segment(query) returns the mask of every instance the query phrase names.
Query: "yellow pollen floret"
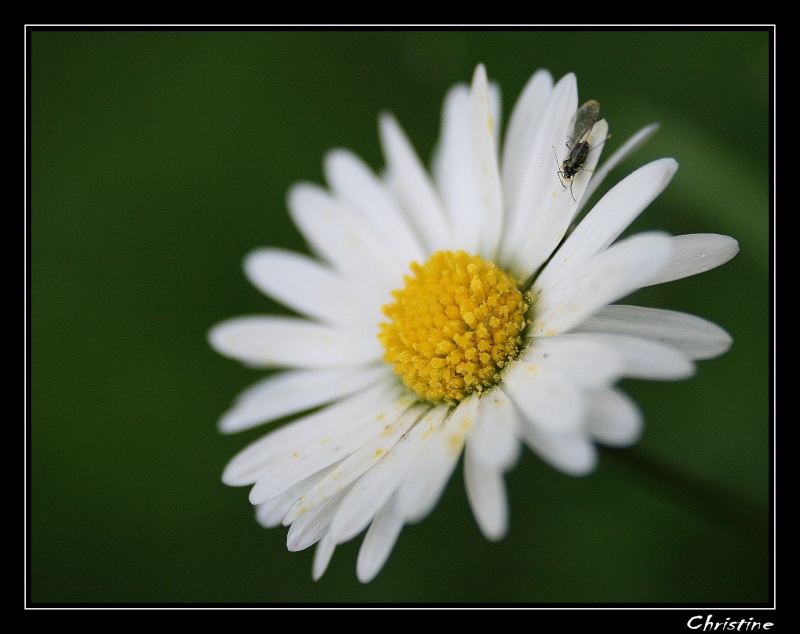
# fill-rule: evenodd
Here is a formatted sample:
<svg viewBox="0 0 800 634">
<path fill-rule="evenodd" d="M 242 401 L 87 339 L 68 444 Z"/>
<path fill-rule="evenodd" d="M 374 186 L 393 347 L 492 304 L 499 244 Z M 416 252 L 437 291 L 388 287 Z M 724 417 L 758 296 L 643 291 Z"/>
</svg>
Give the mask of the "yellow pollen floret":
<svg viewBox="0 0 800 634">
<path fill-rule="evenodd" d="M 391 365 L 407 386 L 427 402 L 456 404 L 473 392 L 481 392 L 499 382 L 502 368 L 522 350 L 528 304 L 516 282 L 493 263 L 463 252 L 436 251 L 423 266 L 415 262 L 411 264 L 412 275 L 405 276 L 405 287 L 392 292 L 394 302 L 384 306 L 383 311 L 389 321 L 380 324 L 379 338 L 385 350 L 384 360 Z"/>
</svg>

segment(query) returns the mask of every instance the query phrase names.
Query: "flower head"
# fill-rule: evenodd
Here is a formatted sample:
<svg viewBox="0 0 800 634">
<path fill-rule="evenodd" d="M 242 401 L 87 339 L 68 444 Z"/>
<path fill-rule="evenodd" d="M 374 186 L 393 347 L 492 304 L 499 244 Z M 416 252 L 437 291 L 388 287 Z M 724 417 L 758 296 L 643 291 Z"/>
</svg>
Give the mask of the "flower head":
<svg viewBox="0 0 800 634">
<path fill-rule="evenodd" d="M 509 514 L 503 477 L 525 445 L 556 469 L 571 475 L 588 474 L 597 465 L 597 443 L 624 447 L 637 441 L 643 420 L 634 402 L 615 386 L 623 378 L 674 380 L 692 376 L 695 360 L 719 356 L 732 344 L 727 332 L 712 323 L 685 313 L 613 303 L 640 288 L 700 273 L 730 260 L 739 250 L 733 238 L 711 234 L 671 236 L 656 231 L 620 238 L 624 230 L 665 188 L 678 168 L 670 157 L 644 165 L 610 189 L 577 223 L 585 202 L 610 170 L 654 133 L 656 125 L 645 128 L 598 168 L 608 129 L 594 100 L 579 109 L 576 80 L 571 73 L 555 83 L 548 71 L 535 72 L 513 110 L 501 148 L 499 141 L 499 92 L 478 65 L 471 84 L 454 86 L 444 102 L 441 135 L 430 173 L 424 167 L 396 120 L 388 114 L 380 117 L 380 136 L 387 164 L 379 176 L 346 150 L 332 150 L 324 160 L 328 189 L 310 184 L 295 184 L 287 199 L 292 218 L 306 239 L 313 257 L 272 248 L 256 250 L 245 259 L 245 272 L 256 287 L 296 312 L 297 316 L 250 316 L 228 320 L 211 329 L 209 341 L 218 352 L 252 366 L 281 369 L 242 393 L 220 421 L 221 431 L 236 432 L 291 415 L 297 418 L 251 444 L 232 459 L 222 475 L 225 484 L 248 487 L 262 526 L 288 525 L 288 549 L 296 551 L 316 544 L 313 578 L 321 577 L 336 546 L 366 531 L 357 560 L 357 576 L 365 583 L 383 567 L 404 525 L 424 518 L 436 504 L 462 454 L 468 498 L 480 529 L 492 541 L 505 536 Z"/>
</svg>

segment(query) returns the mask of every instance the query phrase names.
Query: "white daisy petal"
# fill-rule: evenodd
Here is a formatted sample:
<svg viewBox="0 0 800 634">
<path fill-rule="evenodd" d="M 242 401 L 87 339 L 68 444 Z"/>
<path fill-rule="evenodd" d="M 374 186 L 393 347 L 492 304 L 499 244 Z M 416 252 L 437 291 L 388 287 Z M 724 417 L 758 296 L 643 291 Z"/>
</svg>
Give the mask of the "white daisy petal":
<svg viewBox="0 0 800 634">
<path fill-rule="evenodd" d="M 424 416 L 421 421 L 397 442 L 387 455 L 357 481 L 342 501 L 331 524 L 330 533 L 336 543 L 342 543 L 354 537 L 363 530 L 399 487 L 417 455 L 429 437 L 441 426 L 448 411 L 447 406 L 439 406 Z"/>
<path fill-rule="evenodd" d="M 356 330 L 360 332 L 373 325 L 379 316 L 376 305 L 364 301 L 365 295 L 353 291 L 353 287 L 339 274 L 328 267 L 303 255 L 279 249 L 260 249 L 249 254 L 244 261 L 245 274 L 259 290 L 288 307 L 313 319 L 319 320 L 346 330 Z"/>
<path fill-rule="evenodd" d="M 593 388 L 605 386 L 621 377 L 624 366 L 622 359 L 609 346 L 597 341 L 588 341 L 584 338 L 575 338 L 568 334 L 551 337 L 532 338 L 528 349 L 521 358 L 522 362 L 546 368 L 568 378 L 571 383 L 582 388 Z"/>
<path fill-rule="evenodd" d="M 589 474 L 595 469 L 598 460 L 597 449 L 584 432 L 577 432 L 553 433 L 543 431 L 540 427 L 524 419 L 520 429 L 524 439 L 530 448 L 553 467 L 569 475 L 582 476 Z"/>
<path fill-rule="evenodd" d="M 498 84 L 494 82 L 489 82 L 488 87 L 488 98 L 491 118 L 493 122 L 492 129 L 493 133 L 492 137 L 493 143 L 495 148 L 499 148 L 501 141 L 501 134 L 500 134 L 502 122 L 502 101 L 500 88 Z M 502 184 L 500 184 L 501 189 L 502 191 Z"/>
<path fill-rule="evenodd" d="M 345 332 L 297 318 L 274 316 L 250 316 L 231 319 L 216 325 L 209 333 L 209 341 L 214 349 L 226 356 L 256 367 L 271 367 L 342 368 L 371 362 L 381 359 L 382 352 L 376 338 L 367 338 L 351 332 Z"/>
<path fill-rule="evenodd" d="M 286 495 L 281 495 L 256 506 L 256 519 L 259 524 L 266 528 L 272 528 L 280 525 L 284 515 L 295 502 L 296 498 Z"/>
<path fill-rule="evenodd" d="M 411 398 L 404 397 L 395 402 L 390 402 L 380 408 L 365 411 L 356 416 L 356 423 L 350 429 L 336 430 L 332 434 L 321 436 L 303 444 L 298 444 L 295 451 L 273 458 L 260 474 L 249 495 L 250 503 L 257 504 L 278 495 L 298 481 L 307 477 L 322 469 L 333 465 L 344 459 L 384 431 L 386 425 L 391 425 L 409 407 Z"/>
<path fill-rule="evenodd" d="M 452 228 L 452 241 L 468 251 L 476 252 L 479 242 L 480 222 L 475 213 L 476 199 L 474 191 L 475 158 L 471 149 L 470 124 L 470 95 L 467 86 L 457 86 L 449 92 L 445 100 L 442 118 L 442 130 L 432 164 L 432 172 Z"/>
<path fill-rule="evenodd" d="M 574 432 L 580 429 L 586 413 L 583 393 L 566 378 L 540 365 L 519 361 L 507 371 L 503 385 L 504 389 L 525 418 L 540 428 L 549 432 Z"/>
<path fill-rule="evenodd" d="M 549 289 L 541 289 L 537 280 L 532 290 L 536 297 L 534 309 L 536 318 L 531 331 L 537 336 L 548 336 L 568 331 L 608 303 L 618 300 L 644 285 L 662 269 L 670 257 L 671 243 L 669 236 L 655 233 L 637 235 L 619 242 L 575 268 L 568 271 Z"/>
<path fill-rule="evenodd" d="M 328 566 L 335 549 L 335 544 L 326 533 L 318 543 L 315 552 L 312 570 L 312 577 L 315 582 L 321 578 Z"/>
<path fill-rule="evenodd" d="M 348 207 L 335 200 L 324 189 L 308 184 L 294 185 L 288 196 L 288 205 L 294 222 L 317 254 L 350 279 L 353 291 L 363 293 L 369 304 L 379 306 L 386 296 L 402 279 L 402 274 L 393 267 L 394 260 L 390 255 L 381 237 Z"/>
<path fill-rule="evenodd" d="M 727 236 L 712 234 L 690 234 L 672 237 L 673 244 L 672 257 L 662 273 L 650 281 L 648 285 L 660 284 L 705 272 L 726 263 L 738 253 L 739 249 L 738 241 Z"/>
<path fill-rule="evenodd" d="M 625 377 L 655 380 L 676 380 L 688 378 L 694 374 L 695 366 L 681 351 L 672 346 L 641 337 L 624 334 L 598 333 L 573 333 L 573 337 L 612 347 L 620 357 L 623 363 L 623 372 Z"/>
<path fill-rule="evenodd" d="M 623 305 L 614 305 L 605 307 L 579 325 L 574 332 L 602 332 L 626 334 L 644 337 L 675 347 L 690 359 L 708 359 L 716 357 L 726 352 L 732 344 L 732 338 L 727 332 L 715 324 L 697 316 L 675 311 Z"/>
<path fill-rule="evenodd" d="M 301 496 L 295 505 L 287 514 L 286 520 L 291 522 L 302 513 L 302 509 L 319 505 L 349 486 L 376 464 L 393 448 L 395 444 L 419 418 L 422 412 L 422 406 L 417 406 L 408 409 L 395 420 L 387 418 L 378 436 L 371 439 L 336 465 L 327 476 Z"/>
<path fill-rule="evenodd" d="M 325 162 L 325 171 L 327 180 L 332 189 L 343 201 L 351 206 L 370 226 L 373 231 L 381 237 L 386 249 L 391 250 L 394 254 L 401 270 L 411 261 L 423 261 L 424 253 L 420 241 L 385 187 L 384 183 L 373 174 L 364 162 L 350 151 L 340 149 L 329 152 Z"/>
<path fill-rule="evenodd" d="M 506 534 L 508 527 L 508 506 L 506 490 L 502 473 L 495 468 L 475 458 L 468 443 L 465 452 L 464 470 L 466 491 L 472 510 L 480 529 L 486 538 L 495 541 L 502 539 Z"/>
<path fill-rule="evenodd" d="M 288 491 L 283 492 L 278 497 L 283 498 L 288 496 L 289 491 L 293 491 L 303 485 L 305 485 L 304 491 L 310 489 L 325 478 L 331 472 L 335 465 L 324 468 L 295 485 Z M 324 508 L 325 512 L 329 514 L 324 524 L 319 525 L 325 532 L 332 516 L 341 498 L 337 497 L 334 501 L 327 500 L 326 504 L 330 503 L 337 505 L 330 508 Z M 281 520 L 282 526 L 290 527 L 293 522 L 288 520 L 285 515 Z M 313 517 L 307 517 L 306 521 L 314 521 L 320 517 L 320 514 Z M 294 496 L 293 506 L 299 496 Z M 307 542 L 306 546 L 313 544 L 313 540 Z M 298 548 L 300 551 L 304 548 Z M 267 502 L 261 504 L 269 503 Z"/>
<path fill-rule="evenodd" d="M 305 491 L 312 487 L 325 475 L 325 470 L 297 483 L 280 495 L 257 505 L 256 506 L 256 518 L 259 524 L 267 528 L 271 528 L 284 523 L 283 520 L 289 510 L 294 504 L 299 496 Z"/>
<path fill-rule="evenodd" d="M 241 486 L 251 484 L 257 481 L 274 460 L 291 456 L 303 449 L 338 432 L 345 433 L 351 430 L 362 421 L 359 416 L 396 396 L 395 390 L 380 383 L 364 390 L 286 425 L 257 440 L 238 453 L 226 466 L 222 478 L 224 483 L 233 486 Z"/>
<path fill-rule="evenodd" d="M 479 402 L 478 413 L 476 420 L 467 437 L 467 446 L 474 458 L 499 471 L 505 471 L 515 463 L 519 455 L 520 445 L 516 436 L 517 413 L 513 404 L 503 391 L 499 389 L 493 389 L 487 394 L 482 395 Z"/>
<path fill-rule="evenodd" d="M 312 408 L 347 396 L 385 379 L 388 370 L 383 367 L 358 367 L 353 369 L 299 370 L 288 370 L 268 377 L 249 388 L 237 397 L 235 404 L 219 420 L 219 429 L 226 433 L 238 432 L 289 415 L 308 410 Z"/>
<path fill-rule="evenodd" d="M 287 533 L 287 549 L 292 552 L 304 550 L 313 545 L 326 535 L 331 519 L 344 492 L 340 493 L 320 504 L 306 508 L 302 517 L 291 524 Z"/>
<path fill-rule="evenodd" d="M 577 226 L 539 276 L 536 283 L 538 289 L 548 289 L 557 284 L 568 272 L 609 247 L 641 212 L 659 195 L 668 184 L 677 170 L 677 163 L 672 159 L 661 159 L 644 166 L 631 174 L 613 188 L 603 197 Z"/>
<path fill-rule="evenodd" d="M 569 73 L 555 85 L 542 121 L 542 132 L 537 139 L 536 147 L 531 151 L 531 160 L 523 180 L 524 184 L 514 208 L 509 209 L 510 222 L 504 235 L 503 252 L 512 262 L 512 273 L 523 279 L 539 268 L 544 261 L 550 256 L 565 234 L 576 207 L 571 194 L 560 182 L 558 172 L 559 168 L 558 151 L 563 151 L 568 138 L 570 121 L 577 108 L 577 88 L 575 76 Z"/>
<path fill-rule="evenodd" d="M 586 203 L 601 184 L 612 169 L 625 160 L 634 152 L 638 149 L 656 133 L 660 126 L 656 123 L 648 125 L 630 138 L 602 164 L 599 168 L 595 170 L 589 183 L 579 206 L 579 212 Z"/>
<path fill-rule="evenodd" d="M 451 244 L 451 231 L 439 197 L 418 157 L 402 129 L 393 116 L 387 114 L 380 117 L 380 131 L 382 145 L 387 164 L 387 178 L 392 191 L 407 214 L 428 252 L 443 248 L 448 248 Z"/>
<path fill-rule="evenodd" d="M 641 411 L 631 398 L 618 389 L 611 388 L 603 390 L 598 390 L 588 393 L 589 403 L 587 425 L 588 433 L 598 441 L 606 445 L 619 447 L 631 445 L 638 441 L 642 433 L 643 425 Z"/>
<path fill-rule="evenodd" d="M 529 80 L 515 105 L 510 118 L 503 148 L 502 167 L 503 190 L 507 212 L 521 210 L 518 200 L 528 168 L 528 163 L 535 155 L 534 149 L 538 138 L 542 133 L 542 121 L 553 87 L 552 75 L 544 70 L 539 70 Z M 520 219 L 508 218 L 509 226 L 515 227 Z"/>
<path fill-rule="evenodd" d="M 366 534 L 358 554 L 356 566 L 357 577 L 363 584 L 373 580 L 383 567 L 397 540 L 404 525 L 404 521 L 391 500 L 377 515 Z"/>
<path fill-rule="evenodd" d="M 446 99 L 442 118 L 443 128 L 432 169 L 451 222 L 454 241 L 461 249 L 494 258 L 502 224 L 502 202 L 490 91 L 483 66 L 479 66 L 474 75 L 471 88 L 460 86 L 450 91 Z"/>
<path fill-rule="evenodd" d="M 408 522 L 414 523 L 428 515 L 440 497 L 454 469 L 462 451 L 467 433 L 476 418 L 478 403 L 477 397 L 471 397 L 462 401 L 452 412 L 438 432 L 432 435 L 429 441 L 420 452 L 415 462 L 411 467 L 411 473 L 399 489 L 397 503 L 399 511 Z"/>
<path fill-rule="evenodd" d="M 503 215 L 503 205 L 496 140 L 498 122 L 492 111 L 492 100 L 484 66 L 479 64 L 474 74 L 470 94 L 471 127 L 474 140 L 474 149 L 472 153 L 476 160 L 477 171 L 474 176 L 476 200 L 479 204 L 473 215 L 478 221 L 479 246 L 476 251 L 485 257 L 496 258 L 498 243 L 502 229 Z"/>
</svg>

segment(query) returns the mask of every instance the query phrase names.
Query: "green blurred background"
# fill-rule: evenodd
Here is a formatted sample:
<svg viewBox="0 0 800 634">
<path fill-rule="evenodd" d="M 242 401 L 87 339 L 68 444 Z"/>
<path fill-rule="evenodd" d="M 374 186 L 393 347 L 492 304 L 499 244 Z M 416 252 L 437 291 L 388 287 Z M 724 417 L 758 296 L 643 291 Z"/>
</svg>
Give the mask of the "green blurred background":
<svg viewBox="0 0 800 634">
<path fill-rule="evenodd" d="M 72 31 L 33 29 L 29 34 L 30 212 L 28 509 L 29 601 L 36 603 L 628 603 L 763 603 L 771 600 L 771 512 L 770 107 L 771 37 L 769 31 L 472 31 L 468 32 Z M 240 269 L 243 255 L 261 245 L 305 249 L 285 210 L 285 193 L 299 179 L 322 183 L 322 156 L 335 145 L 352 148 L 377 170 L 383 166 L 377 134 L 378 112 L 393 110 L 426 161 L 438 134 L 441 102 L 447 86 L 469 80 L 478 61 L 501 86 L 505 119 L 529 76 L 543 66 L 556 76 L 576 72 L 581 100 L 598 99 L 612 132 L 607 154 L 648 122 L 663 126 L 646 147 L 617 169 L 610 182 L 651 159 L 673 155 L 682 166 L 669 188 L 631 228 L 728 234 L 739 240 L 741 251 L 733 261 L 706 274 L 641 291 L 627 302 L 683 310 L 711 319 L 732 333 L 735 345 L 724 357 L 700 362 L 694 379 L 672 383 L 627 381 L 622 386 L 639 401 L 647 420 L 644 438 L 631 450 L 603 450 L 598 471 L 580 480 L 560 474 L 527 451 L 508 479 L 512 516 L 509 536 L 498 544 L 485 541 L 470 514 L 459 468 L 435 511 L 422 523 L 406 528 L 382 573 L 368 586 L 355 578 L 355 558 L 361 537 L 339 547 L 321 581 L 311 581 L 312 550 L 287 553 L 285 528 L 259 528 L 244 488 L 228 488 L 219 479 L 227 460 L 265 429 L 229 436 L 218 433 L 215 422 L 237 393 L 264 375 L 216 355 L 205 342 L 208 328 L 229 316 L 282 310 L 251 287 Z"/>
</svg>

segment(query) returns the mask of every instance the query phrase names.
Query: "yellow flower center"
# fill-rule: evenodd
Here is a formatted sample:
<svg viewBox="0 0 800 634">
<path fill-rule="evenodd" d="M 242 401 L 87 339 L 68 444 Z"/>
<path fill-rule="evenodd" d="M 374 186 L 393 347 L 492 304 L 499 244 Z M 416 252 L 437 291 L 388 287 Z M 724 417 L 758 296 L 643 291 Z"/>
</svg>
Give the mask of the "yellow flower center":
<svg viewBox="0 0 800 634">
<path fill-rule="evenodd" d="M 384 360 L 390 364 L 408 387 L 427 402 L 456 404 L 472 392 L 481 392 L 500 381 L 502 368 L 522 350 L 528 304 L 516 281 L 491 262 L 464 252 L 436 251 L 423 266 L 415 262 L 411 264 L 412 275 L 405 276 L 405 287 L 392 292 L 395 301 L 382 307 L 390 321 L 380 324 L 379 338 L 385 349 Z"/>
</svg>

